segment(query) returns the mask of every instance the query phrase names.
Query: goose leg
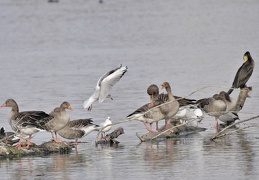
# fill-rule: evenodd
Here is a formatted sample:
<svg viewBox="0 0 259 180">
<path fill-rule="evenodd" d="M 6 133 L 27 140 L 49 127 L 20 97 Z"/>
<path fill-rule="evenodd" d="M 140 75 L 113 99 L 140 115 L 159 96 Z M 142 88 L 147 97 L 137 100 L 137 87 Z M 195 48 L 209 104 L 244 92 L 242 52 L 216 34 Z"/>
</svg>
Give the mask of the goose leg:
<svg viewBox="0 0 259 180">
<path fill-rule="evenodd" d="M 167 130 L 169 125 L 171 124 L 169 120 L 167 119 L 165 119 L 165 130 Z"/>
<path fill-rule="evenodd" d="M 219 132 L 218 125 L 218 119 L 219 118 L 215 117 L 216 122 L 214 126 L 216 130 L 216 134 L 217 133 Z"/>
<path fill-rule="evenodd" d="M 20 148 L 22 144 L 22 138 L 23 136 L 21 132 L 19 139 L 20 139 L 18 143 L 15 145 L 13 146 L 19 148 Z"/>
<path fill-rule="evenodd" d="M 171 124 L 170 119 L 166 119 L 168 120 L 165 120 L 165 130 L 169 129 L 169 127 Z M 175 131 L 172 130 L 168 130 L 172 133 Z"/>
<path fill-rule="evenodd" d="M 64 141 L 62 141 L 62 140 L 57 137 L 57 133 L 55 131 L 56 138 L 55 136 L 55 140 L 54 138 L 55 142 L 59 143 Z"/>
<path fill-rule="evenodd" d="M 78 151 L 77 147 L 78 145 L 78 139 L 76 139 L 75 146 L 76 154 Z"/>
<path fill-rule="evenodd" d="M 152 124 L 154 123 L 150 123 L 150 128 L 152 131 Z"/>
<path fill-rule="evenodd" d="M 148 126 L 145 120 L 144 123 L 144 124 L 147 130 L 151 132 L 152 132 L 152 129 L 149 127 Z"/>
<path fill-rule="evenodd" d="M 51 131 L 52 138 L 55 139 L 54 132 Z"/>
<path fill-rule="evenodd" d="M 31 141 L 31 136 L 29 136 L 29 138 L 27 140 L 27 146 L 24 148 L 28 149 L 30 147 L 31 143 L 30 139 Z"/>
</svg>

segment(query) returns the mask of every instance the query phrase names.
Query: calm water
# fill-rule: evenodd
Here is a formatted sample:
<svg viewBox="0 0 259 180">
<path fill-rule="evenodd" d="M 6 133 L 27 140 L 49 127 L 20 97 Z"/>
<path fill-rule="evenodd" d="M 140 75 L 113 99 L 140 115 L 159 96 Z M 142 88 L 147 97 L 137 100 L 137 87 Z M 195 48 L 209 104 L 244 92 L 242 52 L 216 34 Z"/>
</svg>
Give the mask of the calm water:
<svg viewBox="0 0 259 180">
<path fill-rule="evenodd" d="M 110 116 L 114 122 L 121 120 L 137 108 L 149 101 L 145 90 L 152 82 L 159 85 L 165 81 L 170 82 L 174 95 L 184 96 L 207 84 L 217 86 L 196 92 L 191 98 L 204 98 L 229 88 L 237 70 L 241 65 L 243 55 L 248 49 L 257 63 L 259 55 L 259 12 L 259 2 L 255 0 L 247 1 L 192 1 L 140 0 L 136 1 L 126 0 L 108 0 L 101 4 L 97 1 L 73 0 L 62 0 L 58 3 L 49 3 L 45 0 L 1 0 L 0 5 L 0 78 L 0 104 L 8 98 L 13 98 L 18 102 L 21 111 L 30 110 L 42 110 L 49 112 L 65 100 L 70 102 L 74 110 L 70 113 L 71 119 L 84 118 L 92 118 L 97 125 Z M 94 146 L 95 132 L 81 140 L 89 143 L 79 144 L 79 152 L 70 154 L 0 160 L 0 173 L 1 179 L 100 179 L 172 179 L 222 179 L 256 179 L 259 175 L 259 142 L 258 128 L 250 128 L 213 143 L 208 140 L 214 133 L 213 125 L 215 121 L 213 117 L 206 116 L 200 126 L 208 128 L 207 131 L 184 138 L 152 143 L 140 143 L 135 134 L 136 133 L 147 133 L 142 123 L 134 121 L 118 125 L 124 127 L 125 133 L 119 137 L 120 144 L 119 148 Z M 99 77 L 104 73 L 120 64 L 127 65 L 129 70 L 112 91 L 113 101 L 108 100 L 101 104 L 95 102 L 92 113 L 82 109 L 83 101 L 90 96 Z M 243 119 L 258 115 L 259 86 L 257 66 L 248 84 L 253 86 L 253 91 L 239 115 Z M 10 109 L 3 107 L 0 111 L 0 125 L 11 131 L 6 119 Z M 32 140 L 38 144 L 51 138 L 50 133 L 38 133 Z M 246 125 L 257 124 L 258 119 L 246 123 Z"/>
</svg>

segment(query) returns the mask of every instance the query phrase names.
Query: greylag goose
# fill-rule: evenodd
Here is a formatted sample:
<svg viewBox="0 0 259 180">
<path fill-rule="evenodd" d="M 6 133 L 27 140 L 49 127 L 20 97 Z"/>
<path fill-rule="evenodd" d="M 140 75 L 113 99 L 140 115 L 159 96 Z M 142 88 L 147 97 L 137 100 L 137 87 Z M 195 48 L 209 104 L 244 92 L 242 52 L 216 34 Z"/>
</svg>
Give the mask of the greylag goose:
<svg viewBox="0 0 259 180">
<path fill-rule="evenodd" d="M 246 84 L 249 79 L 251 76 L 252 75 L 255 64 L 255 63 L 249 52 L 248 51 L 243 55 L 244 62 L 240 68 L 238 70 L 235 76 L 234 80 L 232 84 L 232 87 L 229 89 L 228 94 L 231 94 L 234 88 L 242 88 L 246 87 Z"/>
<path fill-rule="evenodd" d="M 102 103 L 105 99 L 106 98 L 110 98 L 112 99 L 111 95 L 109 93 L 111 89 L 122 77 L 127 71 L 127 66 L 122 66 L 122 65 L 110 71 L 109 71 L 102 76 L 99 79 L 95 88 L 95 92 L 93 94 L 88 100 L 84 101 L 84 105 L 83 105 L 86 110 L 87 107 L 88 111 L 91 111 L 92 107 L 92 105 L 95 101 L 99 101 L 99 103 Z"/>
<path fill-rule="evenodd" d="M 150 97 L 151 101 L 150 105 L 151 107 L 155 105 L 156 104 L 160 104 L 168 101 L 168 94 L 163 94 L 165 93 L 159 94 L 159 89 L 157 85 L 153 84 L 151 84 L 147 89 L 147 93 Z M 188 99 L 176 96 L 173 97 L 179 102 L 179 106 L 181 107 L 191 105 L 196 103 L 196 100 L 194 99 Z M 182 116 L 184 117 L 185 115 L 184 113 L 188 112 L 186 111 L 181 111 L 175 115 L 174 119 L 179 119 L 181 115 Z M 158 120 L 156 123 L 156 128 L 158 131 Z M 150 124 L 150 128 L 152 129 L 152 124 Z"/>
<path fill-rule="evenodd" d="M 165 88 L 168 94 L 168 101 L 166 102 L 162 102 L 161 100 L 157 100 L 157 98 L 154 102 L 154 106 L 151 107 L 149 103 L 141 107 L 126 117 L 130 119 L 135 119 L 141 121 L 143 121 L 148 131 L 152 131 L 152 127 L 148 127 L 145 123 L 149 123 L 151 126 L 153 122 L 156 122 L 160 120 L 165 119 L 165 125 L 167 130 L 170 123 L 169 119 L 172 117 L 178 112 L 179 108 L 179 104 L 172 94 L 171 89 L 171 88 L 168 82 L 164 82 L 162 85 L 162 89 Z"/>
<path fill-rule="evenodd" d="M 226 111 L 231 111 L 235 106 L 237 101 L 238 100 L 231 97 L 230 96 L 227 92 L 223 91 L 222 90 L 219 94 L 220 96 L 224 98 L 226 105 L 227 103 L 227 107 Z"/>
<path fill-rule="evenodd" d="M 218 94 L 215 94 L 213 97 L 209 98 L 202 99 L 197 101 L 198 107 L 199 107 L 203 110 L 210 115 L 215 117 L 216 121 L 215 128 L 216 126 L 216 131 L 218 131 L 218 119 L 222 119 L 223 122 L 230 121 L 229 123 L 231 123 L 238 119 L 238 115 L 237 114 L 242 108 L 246 99 L 247 96 L 248 98 L 248 94 L 251 90 L 251 87 L 247 87 L 240 89 L 239 95 L 237 99 L 230 97 L 229 94 L 223 91 Z"/>
<path fill-rule="evenodd" d="M 224 95 L 225 94 L 222 93 L 218 94 L 213 95 L 213 97 L 209 98 L 205 98 L 197 101 L 198 105 L 199 109 L 200 108 L 208 114 L 208 115 L 213 116 L 214 116 L 216 121 L 215 128 L 217 133 L 218 131 L 218 120 L 220 116 L 227 113 L 228 106 L 227 101 L 228 101 Z"/>
<path fill-rule="evenodd" d="M 61 130 L 62 129 L 66 126 L 70 119 L 70 117 L 68 113 L 67 114 L 66 109 L 72 110 L 71 104 L 65 101 L 60 106 L 60 107 L 54 109 L 50 114 L 51 117 L 54 117 L 50 119 L 44 119 L 39 122 L 39 123 L 46 131 L 51 132 L 52 138 L 53 138 L 55 142 L 63 142 L 57 136 L 57 131 Z"/>
<path fill-rule="evenodd" d="M 51 116 L 42 111 L 29 111 L 19 112 L 18 104 L 13 99 L 9 99 L 4 102 L 1 107 L 11 107 L 11 112 L 10 112 L 8 117 L 8 121 L 11 127 L 16 133 L 20 134 L 20 140 L 16 146 L 17 147 L 21 147 L 21 145 L 24 135 L 26 136 L 27 135 L 28 136 L 27 141 L 27 146 L 24 148 L 28 148 L 31 144 L 30 139 L 31 141 L 32 136 L 38 132 L 44 130 L 37 122 L 45 119 L 52 118 Z"/>
<path fill-rule="evenodd" d="M 157 85 L 153 84 L 151 84 L 147 89 L 147 93 L 150 97 L 151 101 L 153 100 L 151 99 L 158 99 L 163 101 L 164 102 L 168 101 L 168 94 L 164 94 L 164 93 L 159 94 L 159 89 Z M 174 96 L 174 97 L 179 103 L 180 107 L 185 106 L 192 105 L 196 104 L 196 100 L 195 99 L 191 99 L 183 98 L 178 96 Z"/>
<path fill-rule="evenodd" d="M 100 124 L 100 128 L 98 129 L 101 129 L 102 128 L 104 129 L 101 130 L 102 136 L 103 137 L 105 137 L 105 132 L 107 132 L 112 128 L 111 124 L 112 124 L 111 118 L 109 117 L 106 118 L 108 119 L 104 120 L 106 121 Z M 109 126 L 107 125 L 111 125 Z M 105 126 L 107 126 L 106 128 Z M 104 127 L 105 127 L 105 128 L 103 128 Z"/>
<path fill-rule="evenodd" d="M 89 119 L 81 119 L 69 121 L 64 128 L 56 132 L 60 135 L 60 136 L 66 139 L 76 139 L 76 151 L 77 149 L 78 139 L 83 137 L 87 135 L 91 132 L 95 130 L 96 131 L 98 131 L 98 125 L 93 124 L 93 122 L 90 117 Z"/>
</svg>

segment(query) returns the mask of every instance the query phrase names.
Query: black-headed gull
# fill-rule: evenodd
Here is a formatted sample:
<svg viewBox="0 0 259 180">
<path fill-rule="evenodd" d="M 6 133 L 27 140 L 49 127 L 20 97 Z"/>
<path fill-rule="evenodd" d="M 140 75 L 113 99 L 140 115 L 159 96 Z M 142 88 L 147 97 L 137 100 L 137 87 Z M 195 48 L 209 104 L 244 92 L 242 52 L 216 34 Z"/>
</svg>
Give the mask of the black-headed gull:
<svg viewBox="0 0 259 180">
<path fill-rule="evenodd" d="M 110 117 L 106 117 L 108 118 L 104 121 L 106 122 L 101 123 L 99 127 L 100 130 L 102 134 L 102 138 L 103 137 L 105 136 L 105 132 L 107 132 L 112 128 L 111 124 L 112 124 L 111 118 Z M 111 126 L 108 126 L 109 125 Z"/>
<path fill-rule="evenodd" d="M 93 94 L 88 100 L 84 101 L 84 103 L 83 105 L 86 110 L 87 108 L 90 112 L 92 108 L 92 104 L 96 101 L 100 101 L 98 102 L 101 103 L 106 99 L 104 98 L 110 98 L 112 99 L 110 94 L 109 93 L 111 89 L 122 77 L 127 71 L 127 66 L 124 66 L 120 65 L 120 66 L 106 73 L 99 79 L 95 88 L 95 92 Z"/>
</svg>

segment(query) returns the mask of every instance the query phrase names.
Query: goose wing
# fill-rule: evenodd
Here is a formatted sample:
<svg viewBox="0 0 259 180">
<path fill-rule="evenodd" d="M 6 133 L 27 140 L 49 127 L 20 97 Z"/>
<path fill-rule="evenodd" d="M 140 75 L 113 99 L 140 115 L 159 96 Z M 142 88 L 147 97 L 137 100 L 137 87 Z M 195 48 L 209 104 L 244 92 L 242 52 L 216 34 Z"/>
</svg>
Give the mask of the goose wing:
<svg viewBox="0 0 259 180">
<path fill-rule="evenodd" d="M 69 121 L 68 126 L 73 129 L 78 129 L 82 127 L 88 126 L 88 125 L 92 124 L 93 120 L 92 122 L 91 118 L 87 119 L 81 119 Z"/>
<path fill-rule="evenodd" d="M 42 130 L 44 130 L 40 123 L 43 119 L 51 117 L 53 117 L 49 115 L 42 111 L 26 111 L 24 112 L 18 113 L 14 119 L 15 119 L 14 125 L 18 127 L 29 127 L 33 126 Z"/>
</svg>

